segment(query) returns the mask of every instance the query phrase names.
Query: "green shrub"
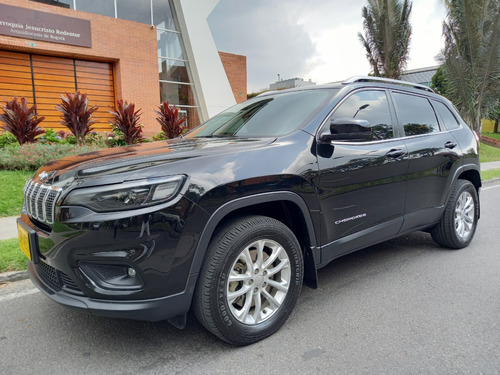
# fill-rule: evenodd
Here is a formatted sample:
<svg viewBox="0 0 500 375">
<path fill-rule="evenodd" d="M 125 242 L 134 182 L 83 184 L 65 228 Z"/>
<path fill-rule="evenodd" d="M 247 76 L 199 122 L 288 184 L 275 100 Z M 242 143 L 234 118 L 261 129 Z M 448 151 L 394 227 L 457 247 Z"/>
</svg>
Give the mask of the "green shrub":
<svg viewBox="0 0 500 375">
<path fill-rule="evenodd" d="M 36 170 L 44 164 L 51 161 L 67 156 L 95 151 L 102 148 L 94 145 L 86 145 L 82 146 L 60 143 L 62 144 L 26 144 L 22 146 L 0 149 L 0 169 L 11 170 Z"/>
<path fill-rule="evenodd" d="M 167 137 L 163 131 L 153 136 L 153 141 L 155 141 L 166 140 L 167 138 Z"/>
<path fill-rule="evenodd" d="M 108 147 L 116 147 L 128 145 L 127 144 L 125 140 L 125 137 L 122 131 L 115 127 L 113 127 L 112 132 L 111 134 L 108 134 L 108 139 L 107 137 L 106 143 Z"/>
<path fill-rule="evenodd" d="M 0 149 L 3 148 L 13 145 L 19 144 L 18 143 L 16 137 L 12 134 L 6 131 L 1 133 L 0 134 Z"/>
<path fill-rule="evenodd" d="M 108 142 L 109 135 L 106 133 L 90 132 L 85 138 L 84 144 L 88 146 L 101 148 L 105 148 L 109 147 Z M 67 139 L 71 138 L 68 135 Z M 76 143 L 76 138 L 75 141 Z"/>
<path fill-rule="evenodd" d="M 37 142 L 47 144 L 66 143 L 65 139 L 65 135 L 64 131 L 61 131 L 57 132 L 53 129 L 47 128 L 49 129 L 45 129 L 45 133 L 38 137 Z"/>
</svg>

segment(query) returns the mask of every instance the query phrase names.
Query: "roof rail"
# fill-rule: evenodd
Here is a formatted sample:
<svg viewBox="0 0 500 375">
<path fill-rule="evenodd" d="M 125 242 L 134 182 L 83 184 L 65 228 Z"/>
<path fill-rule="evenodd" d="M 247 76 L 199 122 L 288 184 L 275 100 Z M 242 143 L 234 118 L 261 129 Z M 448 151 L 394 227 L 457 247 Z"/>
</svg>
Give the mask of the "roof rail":
<svg viewBox="0 0 500 375">
<path fill-rule="evenodd" d="M 347 79 L 341 84 L 348 84 L 358 82 L 376 82 L 391 83 L 393 84 L 407 86 L 426 91 L 434 93 L 432 89 L 424 85 L 410 82 L 380 77 L 364 76 L 355 76 Z"/>
</svg>

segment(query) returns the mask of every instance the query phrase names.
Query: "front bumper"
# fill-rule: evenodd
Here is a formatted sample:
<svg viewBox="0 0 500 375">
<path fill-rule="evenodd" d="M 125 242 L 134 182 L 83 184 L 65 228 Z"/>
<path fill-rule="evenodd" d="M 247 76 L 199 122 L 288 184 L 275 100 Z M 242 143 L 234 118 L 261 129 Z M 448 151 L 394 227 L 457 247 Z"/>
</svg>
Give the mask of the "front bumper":
<svg viewBox="0 0 500 375">
<path fill-rule="evenodd" d="M 96 316 L 100 316 L 148 321 L 157 321 L 170 319 L 186 313 L 189 309 L 196 282 L 197 275 L 191 275 L 188 279 L 185 290 L 183 292 L 165 297 L 145 300 L 115 300 L 95 299 L 84 296 L 79 296 L 64 291 L 64 289 L 56 290 L 45 282 L 33 262 L 28 261 L 28 272 L 31 279 L 35 286 L 43 293 L 52 300 L 65 306 L 86 312 Z"/>
</svg>

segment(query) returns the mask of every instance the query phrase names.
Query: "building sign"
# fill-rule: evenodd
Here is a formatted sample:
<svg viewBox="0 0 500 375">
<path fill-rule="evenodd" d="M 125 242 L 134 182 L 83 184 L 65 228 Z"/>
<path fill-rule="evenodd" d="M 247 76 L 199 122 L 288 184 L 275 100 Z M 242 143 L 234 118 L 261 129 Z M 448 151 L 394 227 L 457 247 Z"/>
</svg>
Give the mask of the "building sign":
<svg viewBox="0 0 500 375">
<path fill-rule="evenodd" d="M 90 21 L 43 12 L 23 8 L 0 4 L 0 34 L 5 35 L 24 38 L 63 44 L 73 45 L 85 47 L 91 47 L 91 32 Z"/>
</svg>

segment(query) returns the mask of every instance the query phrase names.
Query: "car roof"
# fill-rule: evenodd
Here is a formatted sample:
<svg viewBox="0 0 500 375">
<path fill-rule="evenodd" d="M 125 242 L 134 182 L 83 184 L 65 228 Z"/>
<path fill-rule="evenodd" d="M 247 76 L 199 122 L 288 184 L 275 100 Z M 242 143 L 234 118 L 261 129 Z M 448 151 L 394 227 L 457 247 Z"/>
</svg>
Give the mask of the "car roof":
<svg viewBox="0 0 500 375">
<path fill-rule="evenodd" d="M 330 83 L 319 85 L 315 85 L 292 88 L 284 90 L 279 90 L 267 91 L 258 95 L 258 97 L 279 94 L 289 92 L 313 90 L 329 88 L 334 89 L 340 89 L 347 86 L 354 85 L 361 87 L 361 86 L 382 87 L 405 88 L 413 89 L 421 93 L 435 94 L 435 92 L 430 88 L 424 85 L 406 81 L 385 78 L 381 77 L 361 76 L 354 76 L 340 82 Z"/>
</svg>

